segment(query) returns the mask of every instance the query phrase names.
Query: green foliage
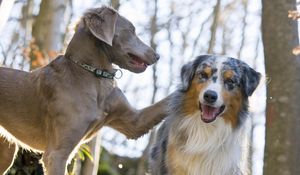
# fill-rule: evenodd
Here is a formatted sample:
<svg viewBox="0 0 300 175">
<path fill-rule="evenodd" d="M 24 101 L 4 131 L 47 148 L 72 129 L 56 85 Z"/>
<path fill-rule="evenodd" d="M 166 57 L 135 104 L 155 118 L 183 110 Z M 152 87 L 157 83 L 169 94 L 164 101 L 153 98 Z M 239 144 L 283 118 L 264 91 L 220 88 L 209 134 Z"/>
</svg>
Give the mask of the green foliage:
<svg viewBox="0 0 300 175">
<path fill-rule="evenodd" d="M 98 175 L 108 174 L 109 175 L 137 175 L 136 172 L 139 161 L 139 159 L 137 158 L 124 157 L 113 154 L 102 148 L 101 154 L 100 157 L 100 162 L 99 166 Z M 120 166 L 121 164 L 121 168 Z"/>
<path fill-rule="evenodd" d="M 82 144 L 79 149 L 78 153 L 77 154 L 80 160 L 83 161 L 87 158 L 86 157 L 92 161 L 93 161 L 93 156 L 92 158 L 90 147 L 86 144 Z"/>
<path fill-rule="evenodd" d="M 121 175 L 118 173 L 110 167 L 110 165 L 106 162 L 102 162 L 99 167 L 98 174 L 99 175 Z"/>
<path fill-rule="evenodd" d="M 68 175 L 75 175 L 76 163 L 78 158 L 80 159 L 78 160 L 85 161 L 87 157 L 89 160 L 93 161 L 93 158 L 91 154 L 91 150 L 89 146 L 86 144 L 82 144 L 79 149 L 76 155 L 72 160 L 71 162 L 67 167 L 67 169 Z"/>
</svg>

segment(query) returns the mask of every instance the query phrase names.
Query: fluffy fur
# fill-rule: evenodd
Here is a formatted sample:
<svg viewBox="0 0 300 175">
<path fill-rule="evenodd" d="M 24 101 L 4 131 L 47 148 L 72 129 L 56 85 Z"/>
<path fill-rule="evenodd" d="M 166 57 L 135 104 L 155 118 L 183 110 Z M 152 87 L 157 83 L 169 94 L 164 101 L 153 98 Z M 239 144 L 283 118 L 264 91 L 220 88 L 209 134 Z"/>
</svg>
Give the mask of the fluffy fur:
<svg viewBox="0 0 300 175">
<path fill-rule="evenodd" d="M 169 116 L 159 129 L 156 138 L 156 142 L 151 149 L 150 170 L 152 175 L 238 175 L 247 173 L 242 164 L 244 135 L 244 124 L 248 109 L 248 98 L 256 88 L 259 82 L 260 74 L 241 61 L 236 59 L 218 56 L 206 55 L 198 57 L 193 61 L 183 66 L 181 73 L 181 84 L 170 103 Z M 215 93 L 217 97 L 214 102 L 209 103 L 205 94 L 210 91 Z M 219 110 L 221 114 L 211 117 L 212 113 L 206 112 L 204 108 L 210 108 L 210 110 Z"/>
</svg>

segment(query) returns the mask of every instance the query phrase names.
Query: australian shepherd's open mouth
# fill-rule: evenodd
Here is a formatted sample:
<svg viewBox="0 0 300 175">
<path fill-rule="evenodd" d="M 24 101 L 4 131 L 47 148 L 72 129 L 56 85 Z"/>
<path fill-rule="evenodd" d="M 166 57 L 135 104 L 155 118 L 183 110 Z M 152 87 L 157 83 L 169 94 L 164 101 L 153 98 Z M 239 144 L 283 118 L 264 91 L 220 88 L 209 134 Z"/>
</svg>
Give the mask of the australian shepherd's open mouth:
<svg viewBox="0 0 300 175">
<path fill-rule="evenodd" d="M 147 67 L 148 66 L 151 64 L 145 61 L 145 60 L 138 56 L 134 54 L 130 53 L 128 53 L 128 56 L 132 59 L 129 62 L 134 68 L 143 70 L 144 68 L 144 71 Z"/>
<path fill-rule="evenodd" d="M 201 117 L 202 121 L 206 123 L 210 123 L 214 121 L 219 115 L 223 113 L 225 109 L 225 105 L 223 105 L 219 107 L 215 107 L 205 104 L 201 104 L 199 101 L 199 106 L 200 110 L 202 113 L 201 112 Z"/>
</svg>

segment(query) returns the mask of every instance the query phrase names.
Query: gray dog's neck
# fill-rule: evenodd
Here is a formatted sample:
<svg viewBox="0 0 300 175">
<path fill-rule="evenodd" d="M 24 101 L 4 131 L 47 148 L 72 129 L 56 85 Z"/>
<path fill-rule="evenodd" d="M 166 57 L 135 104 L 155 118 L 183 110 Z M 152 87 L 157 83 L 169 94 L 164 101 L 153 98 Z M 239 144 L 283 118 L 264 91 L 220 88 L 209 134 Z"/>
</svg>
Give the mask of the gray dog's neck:
<svg viewBox="0 0 300 175">
<path fill-rule="evenodd" d="M 105 70 L 110 71 L 113 69 L 112 63 L 109 57 L 109 55 L 108 46 L 103 42 L 95 38 L 90 32 L 83 28 L 79 28 L 75 33 L 67 48 L 65 55 L 66 59 L 72 59 L 75 61 L 77 61 L 93 66 L 93 67 Z"/>
</svg>

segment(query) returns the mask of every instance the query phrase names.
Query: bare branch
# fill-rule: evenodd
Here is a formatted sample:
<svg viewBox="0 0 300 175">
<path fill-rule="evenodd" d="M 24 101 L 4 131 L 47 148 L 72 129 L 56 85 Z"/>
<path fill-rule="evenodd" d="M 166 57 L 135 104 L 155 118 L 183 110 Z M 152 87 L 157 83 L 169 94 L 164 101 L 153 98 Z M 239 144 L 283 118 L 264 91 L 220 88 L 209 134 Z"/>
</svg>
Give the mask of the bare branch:
<svg viewBox="0 0 300 175">
<path fill-rule="evenodd" d="M 111 0 L 110 5 L 111 3 L 111 5 L 114 9 L 119 10 L 120 5 L 121 5 L 119 0 Z"/>
<path fill-rule="evenodd" d="M 227 37 L 227 33 L 228 29 L 226 25 L 224 23 L 223 27 L 222 38 L 222 50 L 221 54 L 224 55 L 226 54 L 228 46 Z"/>
<path fill-rule="evenodd" d="M 67 32 L 64 32 L 62 37 L 63 39 L 63 48 L 66 48 L 68 44 L 69 41 L 68 40 L 67 34 L 70 32 L 69 28 L 72 20 L 74 16 L 74 13 L 73 0 L 69 0 L 67 4 L 70 9 L 70 12 L 68 20 L 66 23 L 66 24 L 65 28 L 66 27 L 65 31 Z"/>
<path fill-rule="evenodd" d="M 193 43 L 192 49 L 193 47 L 192 53 L 192 57 L 194 57 L 196 53 L 195 54 L 196 50 L 196 49 L 198 45 L 198 43 L 203 32 L 204 28 L 204 27 L 210 20 L 212 16 L 212 14 L 210 14 L 202 23 L 200 27 L 200 30 Z"/>
<path fill-rule="evenodd" d="M 171 84 L 172 86 L 172 81 L 171 81 L 173 78 L 173 53 L 174 45 L 172 37 L 172 24 L 171 26 L 172 20 L 172 16 L 174 16 L 174 8 L 172 8 L 173 5 L 174 7 L 174 2 L 170 2 L 172 3 L 171 5 L 171 11 L 169 17 L 169 19 L 166 25 L 166 28 L 168 32 L 168 40 L 170 45 L 170 49 L 169 66 L 169 81 L 168 85 L 166 89 L 166 94 L 168 94 L 170 90 Z"/>
<path fill-rule="evenodd" d="M 242 2 L 244 14 L 242 21 L 242 37 L 240 46 L 237 54 L 238 58 L 242 57 L 241 56 L 242 51 L 245 44 L 246 35 L 245 33 L 247 32 L 245 32 L 247 25 L 246 20 L 248 12 L 247 13 L 248 4 L 248 0 L 243 0 Z"/>
<path fill-rule="evenodd" d="M 1 31 L 5 25 L 5 24 L 7 21 L 9 17 L 10 12 L 13 7 L 14 3 L 14 0 L 5 0 L 7 1 L 3 1 L 3 4 L 1 0 L 0 10 L 0 33 Z"/>
<path fill-rule="evenodd" d="M 213 15 L 214 13 L 214 17 L 211 27 L 211 38 L 209 44 L 208 50 L 206 51 L 210 54 L 214 52 L 213 51 L 215 44 L 216 38 L 216 34 L 218 26 L 219 18 L 221 7 L 221 0 L 217 0 L 217 2 L 214 8 Z"/>
<path fill-rule="evenodd" d="M 1 51 L 1 53 L 3 57 L 2 65 L 6 65 L 7 55 L 7 53 L 5 52 L 3 47 L 1 43 L 0 45 Z"/>
<path fill-rule="evenodd" d="M 151 37 L 150 41 L 150 45 L 155 51 L 157 46 L 156 43 L 154 41 L 155 36 L 158 31 L 157 24 L 157 20 L 158 4 L 158 0 L 154 0 L 154 13 L 151 19 L 150 24 L 150 33 Z M 157 77 L 156 72 L 157 74 L 157 68 L 156 64 L 152 66 L 152 70 L 153 70 L 152 74 L 153 82 L 153 95 L 151 100 L 151 104 L 155 102 L 155 100 L 157 92 L 158 87 L 157 86 Z"/>
<path fill-rule="evenodd" d="M 154 0 L 154 10 L 153 15 L 150 22 L 150 45 L 155 51 L 157 46 L 156 43 L 154 41 L 155 35 L 157 34 L 158 30 L 157 20 L 158 6 L 158 0 Z M 153 88 L 153 92 L 151 102 L 152 105 L 155 101 L 158 89 L 157 80 L 157 68 L 156 64 L 152 66 L 152 70 Z M 140 159 L 138 166 L 138 170 L 137 174 L 145 174 L 146 170 L 145 165 L 146 158 L 148 151 L 151 142 L 149 142 L 147 146 L 146 150 L 144 150 L 141 158 Z M 151 141 L 150 139 L 149 141 Z"/>
</svg>

